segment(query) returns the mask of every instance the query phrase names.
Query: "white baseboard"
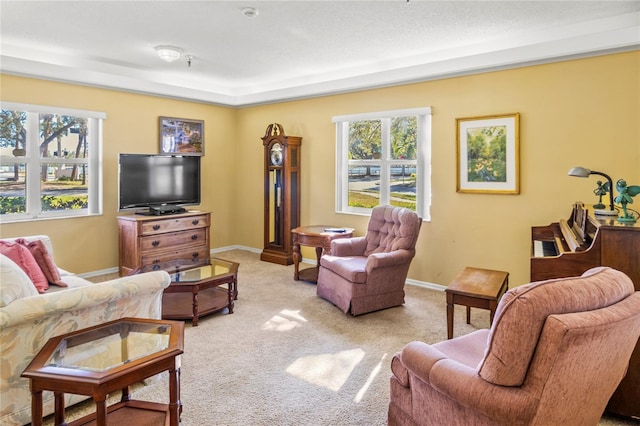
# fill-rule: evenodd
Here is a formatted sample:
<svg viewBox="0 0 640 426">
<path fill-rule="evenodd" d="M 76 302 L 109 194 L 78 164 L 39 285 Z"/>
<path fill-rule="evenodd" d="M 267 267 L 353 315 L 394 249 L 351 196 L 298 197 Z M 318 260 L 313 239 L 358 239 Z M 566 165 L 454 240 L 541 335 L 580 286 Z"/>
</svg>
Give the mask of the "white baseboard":
<svg viewBox="0 0 640 426">
<path fill-rule="evenodd" d="M 211 255 L 231 250 L 243 250 L 258 254 L 262 252 L 261 249 L 240 245 L 233 245 L 229 246 L 221 247 L 209 250 Z M 406 284 L 413 285 L 438 291 L 443 291 L 448 287 L 438 284 L 410 279 L 406 279 Z M 106 269 L 79 274 L 78 275 L 79 277 L 86 278 L 113 273 L 117 273 L 119 269 L 118 266 Z M 313 265 L 317 262 L 315 258 L 313 259 L 303 258 L 302 263 Z"/>
</svg>

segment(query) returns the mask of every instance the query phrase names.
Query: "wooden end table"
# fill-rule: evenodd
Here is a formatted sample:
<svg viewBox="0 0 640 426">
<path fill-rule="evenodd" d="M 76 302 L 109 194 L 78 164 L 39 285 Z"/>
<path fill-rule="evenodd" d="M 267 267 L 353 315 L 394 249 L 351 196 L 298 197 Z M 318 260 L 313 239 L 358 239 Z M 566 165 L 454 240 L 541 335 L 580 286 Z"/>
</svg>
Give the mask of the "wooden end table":
<svg viewBox="0 0 640 426">
<path fill-rule="evenodd" d="M 447 338 L 451 339 L 453 335 L 454 304 L 457 304 L 466 306 L 467 324 L 470 324 L 470 308 L 472 307 L 490 310 L 490 323 L 492 323 L 498 303 L 503 294 L 508 290 L 508 272 L 483 269 L 470 267 L 466 267 L 452 282 L 445 291 L 447 304 Z"/>
<path fill-rule="evenodd" d="M 108 417 L 109 424 L 152 424 L 174 426 L 179 426 L 181 408 L 179 380 L 180 359 L 184 346 L 184 323 L 180 321 L 130 318 L 124 318 L 51 338 L 23 372 L 22 377 L 29 378 L 32 397 L 32 426 L 43 426 L 43 390 L 53 391 L 55 400 L 55 425 L 66 425 L 64 393 L 68 393 L 91 396 L 96 405 L 96 412 L 68 424 L 68 426 L 77 426 L 91 424 L 106 426 Z M 169 404 L 164 404 L 131 400 L 128 386 L 165 371 L 169 371 Z M 108 393 L 122 391 L 121 401 L 107 408 Z"/>
<path fill-rule="evenodd" d="M 293 246 L 294 278 L 297 281 L 301 279 L 306 281 L 317 282 L 318 271 L 320 264 L 320 259 L 323 254 L 330 254 L 331 250 L 331 241 L 335 239 L 353 237 L 354 229 L 320 225 L 302 226 L 291 230 Z M 301 260 L 300 245 L 315 247 L 317 260 L 316 267 L 299 270 L 299 264 Z"/>
</svg>

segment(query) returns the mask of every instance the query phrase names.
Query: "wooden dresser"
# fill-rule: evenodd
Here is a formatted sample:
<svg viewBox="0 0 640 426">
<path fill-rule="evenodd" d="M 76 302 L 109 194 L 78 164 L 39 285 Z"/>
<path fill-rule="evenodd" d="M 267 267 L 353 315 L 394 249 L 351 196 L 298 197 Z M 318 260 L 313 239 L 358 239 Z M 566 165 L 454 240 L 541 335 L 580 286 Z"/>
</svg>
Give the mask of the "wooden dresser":
<svg viewBox="0 0 640 426">
<path fill-rule="evenodd" d="M 207 264 L 210 254 L 210 213 L 193 211 L 185 213 L 162 216 L 123 215 L 118 217 L 119 239 L 119 276 L 124 276 L 143 266 L 161 263 L 165 266 L 176 260 L 176 270 Z M 185 265 L 184 261 L 178 263 L 178 259 L 191 259 L 193 263 Z"/>
</svg>

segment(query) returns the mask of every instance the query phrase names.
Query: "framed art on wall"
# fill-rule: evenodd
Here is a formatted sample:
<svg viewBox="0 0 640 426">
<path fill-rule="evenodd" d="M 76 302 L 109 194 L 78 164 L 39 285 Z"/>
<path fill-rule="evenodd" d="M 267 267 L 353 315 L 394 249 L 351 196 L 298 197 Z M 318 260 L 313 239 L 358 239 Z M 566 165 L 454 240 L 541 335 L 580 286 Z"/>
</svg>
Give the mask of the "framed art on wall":
<svg viewBox="0 0 640 426">
<path fill-rule="evenodd" d="M 159 117 L 160 154 L 172 154 L 204 156 L 204 121 L 200 120 L 175 118 L 169 117 Z"/>
<path fill-rule="evenodd" d="M 457 192 L 474 193 L 519 194 L 519 113 L 501 115 L 463 118 L 456 119 L 457 131 Z"/>
</svg>

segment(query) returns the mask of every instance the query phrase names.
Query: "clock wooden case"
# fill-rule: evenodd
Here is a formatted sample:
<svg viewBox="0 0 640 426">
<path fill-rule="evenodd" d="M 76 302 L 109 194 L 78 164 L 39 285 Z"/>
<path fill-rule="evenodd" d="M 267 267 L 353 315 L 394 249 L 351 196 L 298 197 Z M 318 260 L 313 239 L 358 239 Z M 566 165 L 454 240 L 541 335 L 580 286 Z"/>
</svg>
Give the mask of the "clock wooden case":
<svg viewBox="0 0 640 426">
<path fill-rule="evenodd" d="M 299 226 L 300 218 L 300 159 L 301 137 L 293 136 L 286 136 L 283 126 L 274 122 L 268 126 L 263 138 L 265 174 L 264 179 L 264 248 L 261 254 L 261 260 L 284 265 L 289 265 L 293 263 L 293 254 L 291 230 Z"/>
</svg>

